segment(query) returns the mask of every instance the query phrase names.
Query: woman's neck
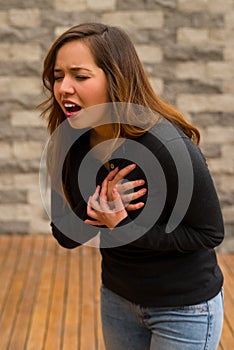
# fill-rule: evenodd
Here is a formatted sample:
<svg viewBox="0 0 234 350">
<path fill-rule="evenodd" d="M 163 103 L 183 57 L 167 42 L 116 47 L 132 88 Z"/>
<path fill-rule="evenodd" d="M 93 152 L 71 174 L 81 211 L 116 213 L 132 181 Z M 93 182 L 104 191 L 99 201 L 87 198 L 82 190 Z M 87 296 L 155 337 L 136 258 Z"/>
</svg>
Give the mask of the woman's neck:
<svg viewBox="0 0 234 350">
<path fill-rule="evenodd" d="M 96 127 L 91 130 L 90 133 L 90 148 L 92 149 L 92 153 L 94 157 L 100 160 L 104 163 L 109 159 L 114 151 L 124 142 L 124 138 L 115 138 L 115 132 L 114 125 L 108 124 L 104 124 L 106 125 Z"/>
<path fill-rule="evenodd" d="M 97 144 L 112 138 L 114 137 L 114 126 L 110 124 L 104 124 L 106 125 L 98 126 L 96 127 L 91 130 L 90 135 L 90 143 L 91 147 L 93 147 L 97 145 Z"/>
</svg>

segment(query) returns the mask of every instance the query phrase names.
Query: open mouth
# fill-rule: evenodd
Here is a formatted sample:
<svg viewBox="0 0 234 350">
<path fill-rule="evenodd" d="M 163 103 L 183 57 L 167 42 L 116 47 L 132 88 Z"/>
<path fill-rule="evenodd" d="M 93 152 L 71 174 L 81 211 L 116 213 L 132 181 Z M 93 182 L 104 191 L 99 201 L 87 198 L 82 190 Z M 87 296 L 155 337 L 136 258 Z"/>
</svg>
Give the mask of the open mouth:
<svg viewBox="0 0 234 350">
<path fill-rule="evenodd" d="M 66 116 L 69 118 L 73 116 L 77 115 L 77 114 L 82 108 L 82 107 L 74 103 L 70 102 L 63 102 L 63 104 L 65 108 L 66 112 Z"/>
</svg>

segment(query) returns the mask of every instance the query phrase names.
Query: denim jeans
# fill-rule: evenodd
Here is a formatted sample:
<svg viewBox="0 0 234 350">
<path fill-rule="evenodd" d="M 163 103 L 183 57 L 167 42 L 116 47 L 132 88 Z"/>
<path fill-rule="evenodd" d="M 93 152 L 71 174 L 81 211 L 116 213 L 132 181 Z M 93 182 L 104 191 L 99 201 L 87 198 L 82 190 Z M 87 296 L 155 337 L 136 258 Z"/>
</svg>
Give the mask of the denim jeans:
<svg viewBox="0 0 234 350">
<path fill-rule="evenodd" d="M 101 305 L 102 327 L 106 350 L 207 350 L 217 350 L 222 330 L 223 316 L 223 290 L 220 291 L 214 298 L 196 305 L 177 307 L 143 307 L 130 302 L 102 286 L 101 289 Z"/>
</svg>

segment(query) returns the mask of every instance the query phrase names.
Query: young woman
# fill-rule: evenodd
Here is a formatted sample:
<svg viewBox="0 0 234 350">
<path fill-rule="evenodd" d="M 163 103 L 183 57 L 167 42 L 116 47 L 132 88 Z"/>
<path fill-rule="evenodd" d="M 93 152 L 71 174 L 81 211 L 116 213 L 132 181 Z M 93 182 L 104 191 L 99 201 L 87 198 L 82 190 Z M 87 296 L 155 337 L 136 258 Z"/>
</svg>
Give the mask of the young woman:
<svg viewBox="0 0 234 350">
<path fill-rule="evenodd" d="M 217 349 L 222 328 L 223 312 L 222 290 L 223 278 L 217 262 L 214 248 L 222 242 L 224 234 L 223 222 L 217 195 L 204 158 L 198 147 L 199 131 L 176 110 L 158 98 L 152 89 L 134 48 L 127 34 L 118 28 L 96 23 L 79 24 L 68 30 L 55 41 L 48 53 L 44 63 L 43 82 L 50 95 L 43 105 L 47 107 L 42 115 L 47 117 L 51 138 L 48 148 L 47 158 L 52 190 L 51 223 L 53 235 L 63 247 L 74 248 L 100 234 L 100 249 L 102 256 L 102 272 L 101 305 L 103 334 L 107 350 L 139 349 L 176 350 L 212 350 Z"/>
</svg>

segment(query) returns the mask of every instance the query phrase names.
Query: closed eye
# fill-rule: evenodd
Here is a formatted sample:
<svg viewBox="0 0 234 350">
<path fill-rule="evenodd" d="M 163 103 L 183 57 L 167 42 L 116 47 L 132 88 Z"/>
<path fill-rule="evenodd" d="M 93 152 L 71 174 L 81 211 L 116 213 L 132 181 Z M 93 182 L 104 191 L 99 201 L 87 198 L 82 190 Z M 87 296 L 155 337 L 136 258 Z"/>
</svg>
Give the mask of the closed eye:
<svg viewBox="0 0 234 350">
<path fill-rule="evenodd" d="M 57 76 L 53 78 L 55 79 L 53 80 L 57 81 L 61 80 L 65 77 L 61 76 Z"/>
<path fill-rule="evenodd" d="M 75 78 L 78 80 L 84 80 L 89 79 L 89 76 L 79 75 L 78 74 Z"/>
<path fill-rule="evenodd" d="M 78 76 L 75 76 L 75 79 L 80 81 L 85 80 L 91 78 L 88 76 L 80 75 L 76 75 Z M 54 79 L 55 81 L 59 81 L 63 79 L 65 77 L 63 76 L 55 76 Z"/>
</svg>

